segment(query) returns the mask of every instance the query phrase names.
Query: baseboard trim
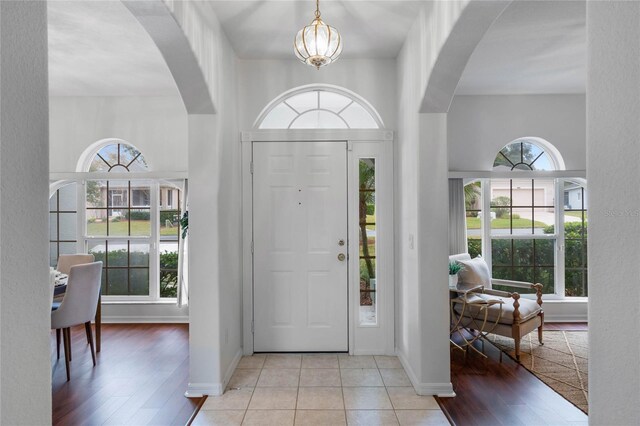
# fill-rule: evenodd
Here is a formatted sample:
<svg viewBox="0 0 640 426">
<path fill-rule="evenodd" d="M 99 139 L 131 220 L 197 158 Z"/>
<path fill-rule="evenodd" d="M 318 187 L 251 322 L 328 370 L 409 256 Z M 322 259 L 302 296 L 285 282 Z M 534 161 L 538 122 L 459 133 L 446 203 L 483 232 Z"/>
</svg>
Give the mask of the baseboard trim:
<svg viewBox="0 0 640 426">
<path fill-rule="evenodd" d="M 232 376 L 235 371 L 237 366 L 241 359 L 243 355 L 243 349 L 239 348 L 234 357 L 225 374 L 222 385 L 223 392 L 229 382 Z"/>
<path fill-rule="evenodd" d="M 102 324 L 140 323 L 189 323 L 189 316 L 102 316 Z"/>
<path fill-rule="evenodd" d="M 185 397 L 194 398 L 198 398 L 202 397 L 206 395 L 217 396 L 222 395 L 223 388 L 221 383 L 188 383 L 186 392 L 184 393 Z"/>
<path fill-rule="evenodd" d="M 588 315 L 582 315 L 560 314 L 549 314 L 545 311 L 545 323 L 562 322 L 574 322 L 579 323 L 588 322 Z"/>
<path fill-rule="evenodd" d="M 397 351 L 396 357 L 397 356 L 404 368 L 417 394 L 426 396 L 428 395 L 442 397 L 455 397 L 456 395 L 453 389 L 452 383 L 420 383 L 417 376 L 411 366 L 403 352 Z"/>
<path fill-rule="evenodd" d="M 221 396 L 230 380 L 243 354 L 242 348 L 239 348 L 227 370 L 224 377 L 223 382 L 213 383 L 188 383 L 186 391 L 184 395 L 191 398 L 198 398 L 206 395 L 211 396 Z"/>
</svg>

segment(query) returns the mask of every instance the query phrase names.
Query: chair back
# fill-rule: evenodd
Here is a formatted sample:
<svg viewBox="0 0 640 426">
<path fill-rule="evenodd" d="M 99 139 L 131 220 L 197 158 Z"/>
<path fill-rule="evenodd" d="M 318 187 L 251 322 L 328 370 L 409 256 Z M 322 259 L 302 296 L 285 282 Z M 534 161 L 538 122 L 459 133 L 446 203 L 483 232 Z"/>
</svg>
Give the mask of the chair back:
<svg viewBox="0 0 640 426">
<path fill-rule="evenodd" d="M 484 285 L 485 289 L 492 289 L 492 279 L 489 273 L 489 269 L 484 259 L 480 257 L 473 259 L 471 257 L 468 253 L 462 253 L 449 256 L 449 262 L 459 261 L 466 263 L 465 268 L 460 273 L 460 279 L 462 283 L 469 284 L 480 284 Z"/>
<path fill-rule="evenodd" d="M 101 286 L 102 268 L 102 261 L 77 265 L 71 267 L 67 284 L 67 289 L 63 300 L 59 308 L 51 313 L 51 327 L 55 329 L 61 328 L 65 328 L 85 323 L 92 320 L 95 316 Z"/>
<path fill-rule="evenodd" d="M 90 263 L 95 261 L 95 258 L 93 254 L 86 254 L 80 253 L 78 254 L 63 254 L 59 255 L 57 265 L 57 270 L 64 274 L 68 275 L 72 266 L 80 264 L 85 264 Z"/>
<path fill-rule="evenodd" d="M 471 257 L 469 253 L 459 253 L 461 254 L 457 254 L 451 255 L 449 257 L 449 262 L 458 261 L 471 260 Z"/>
</svg>

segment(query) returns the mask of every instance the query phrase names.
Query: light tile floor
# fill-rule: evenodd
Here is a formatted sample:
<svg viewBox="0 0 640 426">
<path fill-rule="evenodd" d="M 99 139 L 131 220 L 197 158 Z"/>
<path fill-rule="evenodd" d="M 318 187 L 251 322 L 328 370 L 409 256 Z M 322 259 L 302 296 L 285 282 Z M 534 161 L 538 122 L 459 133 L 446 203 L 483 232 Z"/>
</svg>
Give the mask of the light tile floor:
<svg viewBox="0 0 640 426">
<path fill-rule="evenodd" d="M 194 421 L 193 425 L 344 425 L 445 425 L 449 424 L 434 398 L 417 395 L 400 363 L 396 357 L 376 356 L 354 356 L 330 354 L 259 354 L 242 358 L 231 379 L 225 394 L 219 397 L 208 397 Z"/>
</svg>

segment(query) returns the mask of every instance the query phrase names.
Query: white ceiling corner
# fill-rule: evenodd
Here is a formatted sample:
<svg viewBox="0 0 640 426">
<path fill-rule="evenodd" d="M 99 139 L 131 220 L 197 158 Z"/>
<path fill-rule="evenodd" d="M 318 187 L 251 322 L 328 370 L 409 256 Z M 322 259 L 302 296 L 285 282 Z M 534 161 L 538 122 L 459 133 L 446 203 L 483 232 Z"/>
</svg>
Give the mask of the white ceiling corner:
<svg viewBox="0 0 640 426">
<path fill-rule="evenodd" d="M 178 89 L 162 56 L 151 38 L 133 16 L 121 2 L 113 1 L 48 1 L 49 66 L 49 90 L 51 96 L 179 96 Z"/>
<path fill-rule="evenodd" d="M 495 22 L 485 35 L 470 58 L 456 90 L 456 95 L 513 94 L 583 94 L 586 90 L 586 1 L 557 0 L 559 1 L 514 1 Z"/>
</svg>

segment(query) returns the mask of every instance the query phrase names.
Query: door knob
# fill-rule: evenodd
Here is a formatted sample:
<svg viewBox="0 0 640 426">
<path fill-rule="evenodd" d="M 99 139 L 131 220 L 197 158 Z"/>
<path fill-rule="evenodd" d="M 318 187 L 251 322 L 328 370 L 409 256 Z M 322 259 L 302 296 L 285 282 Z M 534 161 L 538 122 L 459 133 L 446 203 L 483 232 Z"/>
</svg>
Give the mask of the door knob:
<svg viewBox="0 0 640 426">
<path fill-rule="evenodd" d="M 345 254 L 341 253 L 337 255 L 337 257 L 339 261 L 344 261 L 346 258 Z"/>
</svg>

